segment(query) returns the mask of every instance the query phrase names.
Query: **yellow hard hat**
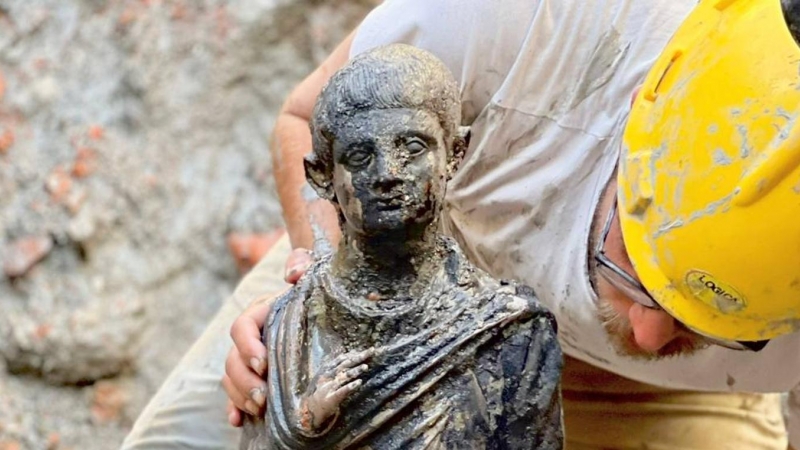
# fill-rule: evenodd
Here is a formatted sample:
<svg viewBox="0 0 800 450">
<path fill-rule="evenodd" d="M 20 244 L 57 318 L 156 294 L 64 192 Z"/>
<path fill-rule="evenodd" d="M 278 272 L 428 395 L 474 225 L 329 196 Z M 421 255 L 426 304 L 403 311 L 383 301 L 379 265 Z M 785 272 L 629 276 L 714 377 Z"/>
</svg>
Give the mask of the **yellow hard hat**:
<svg viewBox="0 0 800 450">
<path fill-rule="evenodd" d="M 765 340 L 800 329 L 800 120 L 800 49 L 791 32 L 800 23 L 798 2 L 775 0 L 701 0 L 682 24 L 648 74 L 634 104 L 626 127 L 618 174 L 618 201 L 623 238 L 630 258 L 643 285 L 660 306 L 686 326 L 708 336 L 724 340 L 755 341 Z"/>
</svg>

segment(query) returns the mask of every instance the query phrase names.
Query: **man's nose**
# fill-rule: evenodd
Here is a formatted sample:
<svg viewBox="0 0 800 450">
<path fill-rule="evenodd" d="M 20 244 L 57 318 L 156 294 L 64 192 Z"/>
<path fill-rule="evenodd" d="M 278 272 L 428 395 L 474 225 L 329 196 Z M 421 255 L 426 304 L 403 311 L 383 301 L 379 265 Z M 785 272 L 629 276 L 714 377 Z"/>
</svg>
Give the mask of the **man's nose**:
<svg viewBox="0 0 800 450">
<path fill-rule="evenodd" d="M 650 309 L 638 304 L 633 304 L 629 311 L 629 319 L 634 331 L 635 338 L 638 346 L 643 349 L 652 352 L 656 352 L 668 344 L 678 336 L 679 330 L 676 320 L 663 311 Z"/>
</svg>

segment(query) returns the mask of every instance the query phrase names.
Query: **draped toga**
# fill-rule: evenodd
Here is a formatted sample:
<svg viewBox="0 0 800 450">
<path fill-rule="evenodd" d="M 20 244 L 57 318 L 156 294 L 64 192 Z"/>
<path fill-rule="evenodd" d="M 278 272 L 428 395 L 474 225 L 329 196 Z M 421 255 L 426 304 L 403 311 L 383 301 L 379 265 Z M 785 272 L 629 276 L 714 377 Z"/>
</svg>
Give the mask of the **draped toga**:
<svg viewBox="0 0 800 450">
<path fill-rule="evenodd" d="M 285 449 L 562 449 L 563 436 L 560 389 L 562 358 L 554 317 L 542 307 L 529 289 L 516 283 L 496 281 L 469 263 L 452 240 L 444 239 L 447 255 L 442 275 L 425 298 L 399 302 L 355 302 L 335 290 L 330 270 L 330 257 L 318 261 L 292 289 L 278 299 L 265 325 L 264 340 L 268 350 L 266 417 L 247 424 L 241 450 Z M 342 403 L 338 414 L 327 429 L 318 435 L 307 434 L 299 425 L 300 399 L 322 366 L 343 353 L 374 347 L 377 353 L 367 362 L 370 369 L 359 377 L 364 383 Z"/>
</svg>

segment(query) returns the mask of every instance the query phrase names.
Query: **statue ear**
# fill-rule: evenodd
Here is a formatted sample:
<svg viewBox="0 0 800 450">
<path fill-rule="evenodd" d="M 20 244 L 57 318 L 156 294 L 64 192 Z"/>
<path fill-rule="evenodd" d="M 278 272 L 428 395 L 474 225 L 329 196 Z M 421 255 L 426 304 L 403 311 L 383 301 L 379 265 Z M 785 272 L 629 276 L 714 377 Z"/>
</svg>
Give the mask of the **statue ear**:
<svg viewBox="0 0 800 450">
<path fill-rule="evenodd" d="M 459 127 L 453 140 L 452 156 L 448 162 L 447 171 L 447 179 L 449 180 L 455 173 L 458 167 L 462 161 L 468 147 L 471 134 L 471 127 L 466 126 Z"/>
<path fill-rule="evenodd" d="M 330 201 L 334 201 L 332 182 L 328 168 L 313 152 L 304 158 L 304 165 L 306 176 L 308 182 L 320 198 Z"/>
</svg>

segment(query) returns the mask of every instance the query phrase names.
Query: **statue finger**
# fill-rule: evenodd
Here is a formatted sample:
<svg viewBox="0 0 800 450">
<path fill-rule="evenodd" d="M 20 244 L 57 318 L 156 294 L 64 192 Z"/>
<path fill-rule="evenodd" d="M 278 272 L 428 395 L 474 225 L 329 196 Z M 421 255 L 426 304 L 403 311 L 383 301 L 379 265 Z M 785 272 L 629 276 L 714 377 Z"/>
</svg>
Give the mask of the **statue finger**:
<svg viewBox="0 0 800 450">
<path fill-rule="evenodd" d="M 357 379 L 340 388 L 326 397 L 326 401 L 327 400 L 333 401 L 337 405 L 344 401 L 347 397 L 349 395 L 360 387 L 363 383 L 361 379 Z"/>
<path fill-rule="evenodd" d="M 359 366 L 351 369 L 350 369 L 343 373 L 345 381 L 349 381 L 355 379 L 364 373 L 368 370 L 368 365 L 363 364 Z"/>
<path fill-rule="evenodd" d="M 323 397 L 337 390 L 342 384 L 336 377 L 325 377 L 318 380 L 315 392 Z"/>
<path fill-rule="evenodd" d="M 332 360 L 329 367 L 337 368 L 349 358 L 351 356 L 348 354 L 341 354 Z"/>
<path fill-rule="evenodd" d="M 373 346 L 372 348 L 359 352 L 355 354 L 347 354 L 342 362 L 337 366 L 337 371 L 342 371 L 353 367 L 362 364 L 370 358 L 375 355 L 375 350 Z"/>
<path fill-rule="evenodd" d="M 340 371 L 336 374 L 335 379 L 336 383 L 340 386 L 344 385 L 356 378 L 367 370 L 368 366 L 365 364 L 349 369 Z"/>
</svg>

